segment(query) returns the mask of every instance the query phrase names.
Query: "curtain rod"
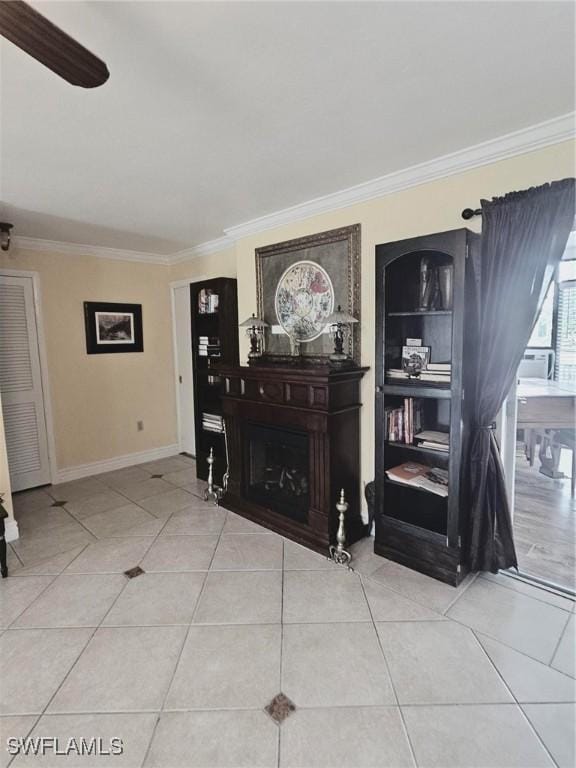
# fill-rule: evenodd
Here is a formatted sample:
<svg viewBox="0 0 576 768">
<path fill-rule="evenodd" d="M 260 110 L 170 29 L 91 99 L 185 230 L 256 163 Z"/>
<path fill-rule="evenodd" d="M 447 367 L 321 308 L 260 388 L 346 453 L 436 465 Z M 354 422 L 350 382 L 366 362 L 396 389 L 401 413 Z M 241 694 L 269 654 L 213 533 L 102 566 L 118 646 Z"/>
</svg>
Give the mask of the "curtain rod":
<svg viewBox="0 0 576 768">
<path fill-rule="evenodd" d="M 476 216 L 482 215 L 482 209 L 475 209 L 467 208 L 462 211 L 461 215 L 463 219 L 468 220 Z"/>
</svg>

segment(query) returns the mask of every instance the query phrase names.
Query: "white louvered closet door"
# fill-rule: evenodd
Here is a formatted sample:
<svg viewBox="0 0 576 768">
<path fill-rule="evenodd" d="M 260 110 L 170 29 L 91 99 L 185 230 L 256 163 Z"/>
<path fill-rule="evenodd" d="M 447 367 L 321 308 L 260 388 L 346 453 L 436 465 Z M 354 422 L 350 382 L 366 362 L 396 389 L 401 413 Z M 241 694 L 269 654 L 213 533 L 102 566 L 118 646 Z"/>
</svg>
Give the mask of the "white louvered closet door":
<svg viewBox="0 0 576 768">
<path fill-rule="evenodd" d="M 50 479 L 45 413 L 40 364 L 32 278 L 0 275 L 0 383 L 10 477 L 13 492 L 49 483 Z"/>
</svg>

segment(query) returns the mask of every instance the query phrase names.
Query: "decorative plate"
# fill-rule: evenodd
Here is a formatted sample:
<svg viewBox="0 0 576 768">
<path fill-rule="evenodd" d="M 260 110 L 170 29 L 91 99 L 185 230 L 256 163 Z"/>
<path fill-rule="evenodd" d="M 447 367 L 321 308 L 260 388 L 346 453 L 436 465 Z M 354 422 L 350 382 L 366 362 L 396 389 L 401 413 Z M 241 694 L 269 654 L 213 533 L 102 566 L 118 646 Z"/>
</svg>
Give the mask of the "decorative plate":
<svg viewBox="0 0 576 768">
<path fill-rule="evenodd" d="M 278 322 L 287 334 L 301 342 L 309 342 L 319 337 L 324 331 L 327 318 L 334 310 L 334 291 L 332 283 L 326 271 L 316 263 L 311 261 L 299 261 L 287 268 L 278 282 L 275 298 L 275 310 Z"/>
</svg>

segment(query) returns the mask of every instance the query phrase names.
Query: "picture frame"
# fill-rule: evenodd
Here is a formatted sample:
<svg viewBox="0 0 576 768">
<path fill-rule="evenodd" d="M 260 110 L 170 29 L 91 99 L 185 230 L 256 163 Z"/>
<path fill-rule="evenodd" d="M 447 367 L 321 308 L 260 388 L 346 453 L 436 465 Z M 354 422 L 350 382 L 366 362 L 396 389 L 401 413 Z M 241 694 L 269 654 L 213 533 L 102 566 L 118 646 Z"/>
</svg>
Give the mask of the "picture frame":
<svg viewBox="0 0 576 768">
<path fill-rule="evenodd" d="M 87 354 L 98 354 L 143 352 L 142 305 L 136 304 L 101 302 L 84 302 L 84 312 Z"/>
<path fill-rule="evenodd" d="M 431 347 L 427 346 L 404 345 L 402 348 L 402 369 L 406 372 L 416 375 L 420 372 L 425 371 L 430 360 Z"/>
<path fill-rule="evenodd" d="M 325 314 L 331 306 L 340 308 L 360 321 L 360 266 L 361 228 L 359 223 L 261 247 L 255 250 L 256 268 L 257 314 L 270 326 L 267 333 L 266 358 L 271 362 L 281 362 L 294 359 L 294 350 L 308 362 L 326 363 L 333 350 L 333 340 L 327 326 L 323 329 L 318 326 L 320 315 L 319 304 L 323 304 Z M 291 269 L 301 272 L 303 281 L 308 276 L 313 280 L 320 278 L 321 290 L 329 286 L 330 297 L 320 302 L 311 301 L 310 306 L 314 308 L 317 332 L 309 332 L 308 337 L 294 344 L 294 340 L 285 329 L 290 326 L 285 317 L 279 318 L 276 309 L 278 305 L 279 291 L 284 289 Z M 346 335 L 344 351 L 356 364 L 360 366 L 360 322 L 353 325 L 350 333 Z"/>
</svg>

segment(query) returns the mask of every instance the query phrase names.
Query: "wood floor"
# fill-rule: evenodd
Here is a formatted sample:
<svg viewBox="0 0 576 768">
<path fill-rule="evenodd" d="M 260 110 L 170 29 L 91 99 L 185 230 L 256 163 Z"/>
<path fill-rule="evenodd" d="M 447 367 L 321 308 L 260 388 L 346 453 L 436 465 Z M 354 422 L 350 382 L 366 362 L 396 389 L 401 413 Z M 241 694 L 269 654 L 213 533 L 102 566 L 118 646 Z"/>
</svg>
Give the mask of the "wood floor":
<svg viewBox="0 0 576 768">
<path fill-rule="evenodd" d="M 570 479 L 553 480 L 540 473 L 538 458 L 531 469 L 522 451 L 518 450 L 516 460 L 516 494 L 514 516 L 514 531 L 517 554 L 521 571 L 572 589 L 576 590 L 576 501 L 570 497 Z"/>
</svg>

